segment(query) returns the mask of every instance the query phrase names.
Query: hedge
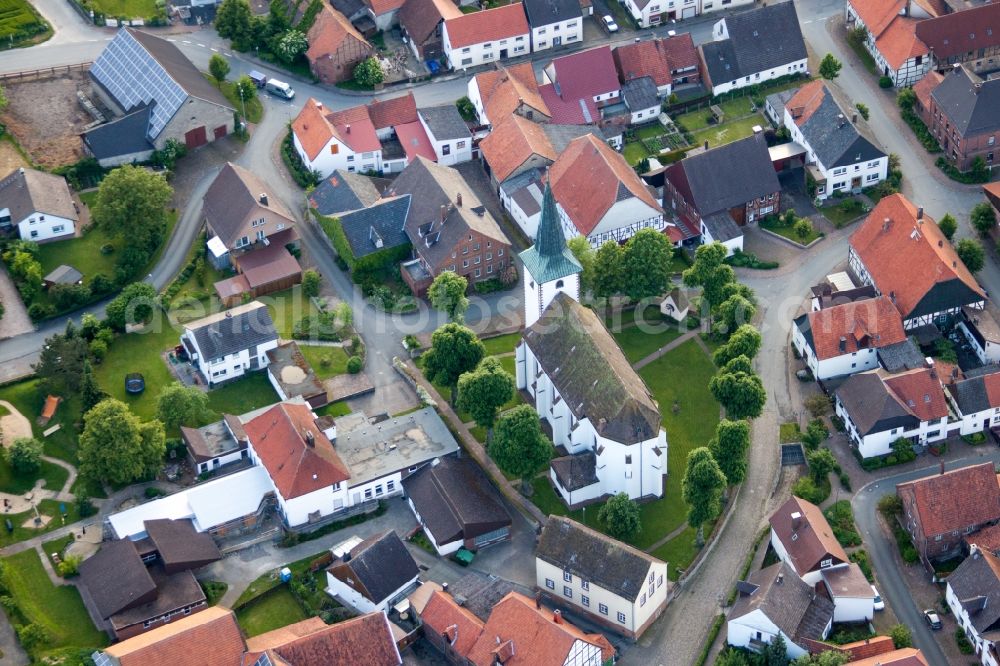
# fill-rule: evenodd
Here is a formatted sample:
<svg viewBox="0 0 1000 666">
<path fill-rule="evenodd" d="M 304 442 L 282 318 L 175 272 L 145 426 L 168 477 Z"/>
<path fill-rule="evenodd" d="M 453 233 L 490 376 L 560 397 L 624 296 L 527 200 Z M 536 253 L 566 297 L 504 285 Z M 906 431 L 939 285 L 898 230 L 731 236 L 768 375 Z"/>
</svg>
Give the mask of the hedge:
<svg viewBox="0 0 1000 666">
<path fill-rule="evenodd" d="M 938 142 L 933 136 L 925 124 L 914 111 L 902 109 L 901 116 L 914 133 L 919 141 L 928 152 L 933 154 L 943 152 Z"/>
</svg>

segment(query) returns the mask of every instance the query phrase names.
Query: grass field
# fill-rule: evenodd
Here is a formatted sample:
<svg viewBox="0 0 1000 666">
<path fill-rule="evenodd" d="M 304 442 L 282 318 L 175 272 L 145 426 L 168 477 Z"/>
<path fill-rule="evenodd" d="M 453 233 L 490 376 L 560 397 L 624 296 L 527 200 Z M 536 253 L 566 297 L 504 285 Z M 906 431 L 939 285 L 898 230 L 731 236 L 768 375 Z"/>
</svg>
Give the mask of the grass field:
<svg viewBox="0 0 1000 666">
<path fill-rule="evenodd" d="M 59 492 L 68 478 L 68 471 L 57 465 L 43 461 L 38 472 L 28 475 L 19 475 L 15 473 L 7 461 L 6 456 L 0 456 L 0 491 L 16 495 L 21 495 L 31 490 L 38 479 L 45 479 L 45 488 Z"/>
<path fill-rule="evenodd" d="M 716 147 L 753 135 L 752 127 L 759 125 L 763 127 L 766 122 L 761 114 L 754 115 L 697 131 L 693 133 L 693 145 L 702 145 L 706 140 L 710 147 Z"/>
<path fill-rule="evenodd" d="M 46 33 L 51 34 L 51 29 L 33 7 L 31 3 L 24 0 L 0 0 L 0 48 L 7 48 L 23 42 L 30 41 L 37 43 L 39 37 Z"/>
<path fill-rule="evenodd" d="M 48 533 L 64 525 L 60 509 L 61 503 L 55 500 L 46 499 L 38 502 L 37 507 L 40 514 L 51 518 L 47 524 L 37 529 L 33 527 L 23 527 L 26 521 L 33 519 L 35 514 L 31 510 L 18 514 L 5 514 L 1 517 L 5 520 L 9 519 L 15 529 L 10 533 L 5 529 L 0 530 L 0 548 L 28 539 Z M 76 503 L 65 503 L 66 517 L 65 524 L 70 524 L 79 520 Z"/>
<path fill-rule="evenodd" d="M 153 17 L 156 13 L 156 5 L 155 0 L 88 0 L 89 6 L 96 12 L 102 13 L 110 17 L 142 18 Z"/>
<path fill-rule="evenodd" d="M 107 636 L 95 628 L 75 587 L 69 586 L 54 586 L 49 579 L 35 550 L 30 549 L 4 559 L 4 582 L 10 595 L 16 602 L 24 623 L 36 623 L 44 629 L 49 639 L 46 644 L 36 649 L 36 654 L 45 650 L 65 647 L 98 648 L 107 644 Z"/>
<path fill-rule="evenodd" d="M 703 108 L 680 115 L 675 118 L 675 122 L 680 122 L 683 127 L 692 133 L 699 130 L 717 126 L 709 124 L 708 119 L 713 114 L 707 106 Z M 724 113 L 723 123 L 728 122 L 732 119 L 737 119 L 752 113 L 752 102 L 748 96 L 725 101 L 719 105 Z"/>
<path fill-rule="evenodd" d="M 652 552 L 654 556 L 668 563 L 668 576 L 671 581 L 676 581 L 679 577 L 679 570 L 687 569 L 699 551 L 696 545 L 696 532 L 692 527 L 688 527 L 680 534 Z M 715 521 L 704 526 L 704 534 L 706 539 L 714 527 Z"/>
<path fill-rule="evenodd" d="M 241 100 L 239 96 L 235 85 L 235 81 L 223 81 L 220 87 L 220 91 L 233 106 L 233 108 L 242 113 L 245 108 L 246 120 L 251 123 L 257 124 L 261 121 L 263 114 L 263 107 L 261 101 L 257 95 L 248 100 Z M 214 79 L 209 78 L 210 82 L 215 83 Z"/>
<path fill-rule="evenodd" d="M 645 158 L 650 154 L 642 143 L 638 141 L 632 141 L 624 144 L 622 153 L 629 165 L 634 166 Z"/>
<path fill-rule="evenodd" d="M 299 348 L 306 360 L 320 380 L 327 379 L 347 372 L 347 367 L 348 356 L 342 348 L 326 346 L 313 346 L 300 344 Z"/>
<path fill-rule="evenodd" d="M 209 392 L 209 407 L 220 416 L 224 413 L 238 415 L 278 402 L 278 397 L 269 381 L 266 372 L 261 371 L 253 373 L 233 382 L 224 385 Z"/>
<path fill-rule="evenodd" d="M 283 585 L 273 589 L 249 603 L 239 608 L 236 612 L 238 622 L 246 635 L 251 637 L 306 619 L 306 614 L 287 586 Z"/>
<path fill-rule="evenodd" d="M 627 358 L 632 363 L 636 363 L 677 338 L 682 334 L 676 325 L 671 326 L 664 322 L 656 324 L 652 331 L 648 326 L 634 326 L 623 329 L 613 335 Z"/>
<path fill-rule="evenodd" d="M 486 339 L 482 341 L 486 349 L 486 354 L 489 356 L 499 355 L 513 352 L 521 338 L 521 333 L 513 333 Z"/>
<path fill-rule="evenodd" d="M 802 245 L 807 245 L 820 237 L 821 233 L 814 227 L 812 227 L 809 235 L 804 238 L 797 235 L 794 231 L 794 226 L 783 225 L 777 217 L 770 219 L 765 219 L 760 222 L 760 227 Z"/>
</svg>

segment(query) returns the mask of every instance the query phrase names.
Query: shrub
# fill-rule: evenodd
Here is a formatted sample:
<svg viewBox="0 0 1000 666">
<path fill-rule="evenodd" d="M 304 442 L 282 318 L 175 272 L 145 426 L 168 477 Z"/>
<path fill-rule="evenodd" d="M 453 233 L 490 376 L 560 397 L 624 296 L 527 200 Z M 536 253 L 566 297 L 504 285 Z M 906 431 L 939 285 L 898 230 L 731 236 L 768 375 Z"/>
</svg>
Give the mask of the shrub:
<svg viewBox="0 0 1000 666">
<path fill-rule="evenodd" d="M 101 246 L 100 251 L 102 255 L 108 255 L 112 254 L 115 250 L 114 246 L 110 242 Z"/>
<path fill-rule="evenodd" d="M 823 416 L 829 412 L 831 408 L 831 401 L 829 397 L 823 394 L 814 394 L 804 400 L 804 405 L 813 417 L 816 418 Z"/>
<path fill-rule="evenodd" d="M 36 302 L 31 304 L 28 308 L 28 314 L 31 319 L 35 321 L 52 317 L 55 313 L 54 307 L 50 304 L 45 304 Z"/>
<path fill-rule="evenodd" d="M 792 494 L 814 504 L 821 504 L 830 495 L 830 488 L 828 484 L 817 485 L 811 476 L 805 476 L 796 481 L 792 489 Z"/>
<path fill-rule="evenodd" d="M 33 648 L 48 641 L 48 635 L 42 626 L 35 623 L 15 627 L 18 640 L 27 652 L 31 652 Z"/>
<path fill-rule="evenodd" d="M 849 475 L 845 472 L 841 472 L 838 477 L 842 487 L 844 490 L 850 492 L 852 489 Z"/>
<path fill-rule="evenodd" d="M 912 635 L 910 630 L 906 625 L 898 624 L 890 628 L 889 635 L 892 639 L 896 649 L 900 649 L 907 648 L 912 646 Z"/>
<path fill-rule="evenodd" d="M 308 169 L 304 164 L 294 146 L 291 128 L 289 126 L 289 130 L 284 141 L 282 143 L 281 150 L 282 158 L 292 177 L 299 186 L 304 188 L 318 185 L 320 180 L 320 176 L 318 172 Z"/>
<path fill-rule="evenodd" d="M 13 441 L 5 451 L 8 463 L 17 475 L 32 475 L 40 469 L 43 452 L 43 446 L 41 442 L 33 438 L 23 437 Z"/>
<path fill-rule="evenodd" d="M 879 78 L 878 84 L 880 88 L 887 89 L 892 87 L 893 83 L 892 79 L 888 76 L 883 76 Z"/>
<path fill-rule="evenodd" d="M 90 289 L 93 294 L 104 294 L 109 292 L 113 289 L 114 285 L 111 279 L 103 273 L 97 273 L 90 280 Z"/>
<path fill-rule="evenodd" d="M 96 339 L 89 344 L 89 351 L 94 360 L 99 363 L 105 358 L 108 352 L 108 345 L 104 340 Z"/>
<path fill-rule="evenodd" d="M 874 582 L 874 578 L 872 570 L 869 556 L 866 550 L 862 549 L 850 553 L 849 560 L 857 564 L 869 582 Z"/>
<path fill-rule="evenodd" d="M 974 651 L 974 647 L 968 639 L 964 632 L 960 627 L 956 627 L 954 634 L 955 639 L 960 653 L 964 655 L 971 655 Z"/>
<path fill-rule="evenodd" d="M 462 118 L 468 122 L 472 122 L 476 121 L 477 117 L 476 111 L 474 106 L 470 99 L 466 96 L 463 96 L 456 101 L 456 105 Z"/>
<path fill-rule="evenodd" d="M 854 520 L 853 514 L 849 500 L 840 500 L 826 509 L 824 514 L 831 526 L 835 537 L 842 546 L 847 547 L 857 546 L 861 544 L 862 540 L 860 535 L 857 531 Z"/>
<path fill-rule="evenodd" d="M 410 350 L 420 348 L 421 344 L 418 338 L 411 334 L 409 334 L 404 337 L 404 343 L 406 347 Z"/>
<path fill-rule="evenodd" d="M 315 297 L 319 295 L 321 280 L 320 274 L 315 269 L 307 269 L 302 276 L 302 290 L 304 295 L 308 297 Z"/>
<path fill-rule="evenodd" d="M 155 498 L 165 494 L 163 490 L 155 486 L 148 486 L 144 492 L 144 496 L 148 499 Z"/>
<path fill-rule="evenodd" d="M 65 578 L 72 577 L 78 575 L 79 566 L 82 561 L 82 557 L 78 555 L 68 555 L 58 564 L 57 569 L 59 575 Z"/>
<path fill-rule="evenodd" d="M 363 362 L 360 356 L 351 356 L 348 360 L 346 366 L 347 371 L 351 374 L 356 374 L 360 373 L 363 367 Z"/>
<path fill-rule="evenodd" d="M 888 494 L 879 499 L 877 506 L 879 511 L 888 519 L 892 519 L 896 516 L 902 513 L 902 502 L 898 495 L 894 494 Z"/>
</svg>

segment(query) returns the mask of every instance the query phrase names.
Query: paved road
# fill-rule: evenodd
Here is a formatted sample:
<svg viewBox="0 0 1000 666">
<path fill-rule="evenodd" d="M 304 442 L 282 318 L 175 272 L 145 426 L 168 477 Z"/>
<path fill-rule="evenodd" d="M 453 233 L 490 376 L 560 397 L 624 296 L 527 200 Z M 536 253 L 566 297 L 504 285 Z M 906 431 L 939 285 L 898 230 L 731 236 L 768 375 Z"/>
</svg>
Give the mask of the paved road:
<svg viewBox="0 0 1000 666">
<path fill-rule="evenodd" d="M 915 646 L 921 649 L 932 665 L 945 665 L 947 660 L 933 633 L 925 623 L 921 611 L 914 602 L 895 557 L 896 546 L 894 540 L 883 532 L 879 524 L 877 502 L 883 495 L 894 494 L 897 484 L 931 476 L 939 473 L 940 467 L 936 464 L 926 468 L 903 473 L 873 481 L 859 490 L 851 502 L 855 519 L 878 576 L 881 594 L 889 603 L 899 621 L 911 628 Z M 994 447 L 989 447 L 989 452 L 949 462 L 945 466 L 949 470 L 989 461 L 1000 463 L 1000 452 Z"/>
</svg>

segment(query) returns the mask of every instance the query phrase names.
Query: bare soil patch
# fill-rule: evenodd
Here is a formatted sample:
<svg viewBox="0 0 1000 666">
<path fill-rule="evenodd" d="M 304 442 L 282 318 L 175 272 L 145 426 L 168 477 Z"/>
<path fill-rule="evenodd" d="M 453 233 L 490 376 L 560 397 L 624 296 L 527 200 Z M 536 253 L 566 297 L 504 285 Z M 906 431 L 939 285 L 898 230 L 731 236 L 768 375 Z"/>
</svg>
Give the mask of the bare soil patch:
<svg viewBox="0 0 1000 666">
<path fill-rule="evenodd" d="M 18 168 L 30 166 L 10 140 L 0 140 L 0 178 L 12 172 Z"/>
<path fill-rule="evenodd" d="M 0 118 L 35 163 L 48 168 L 52 168 L 73 163 L 83 157 L 83 145 L 79 135 L 91 119 L 77 101 L 76 90 L 81 90 L 90 95 L 86 72 L 75 72 L 52 78 L 10 83 L 5 86 L 9 106 Z"/>
</svg>

